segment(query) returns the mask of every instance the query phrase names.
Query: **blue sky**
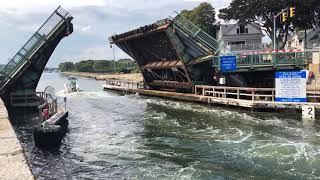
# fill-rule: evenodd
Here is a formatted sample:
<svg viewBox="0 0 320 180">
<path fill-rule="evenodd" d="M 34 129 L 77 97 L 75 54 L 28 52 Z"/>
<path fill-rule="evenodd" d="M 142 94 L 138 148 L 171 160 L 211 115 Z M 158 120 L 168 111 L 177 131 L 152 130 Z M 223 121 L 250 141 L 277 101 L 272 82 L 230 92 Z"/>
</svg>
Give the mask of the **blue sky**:
<svg viewBox="0 0 320 180">
<path fill-rule="evenodd" d="M 149 24 L 172 15 L 174 11 L 180 11 L 184 9 L 191 9 L 199 4 L 203 0 L 27 0 L 2 0 L 0 11 L 0 58 L 1 56 L 0 64 L 6 63 L 19 49 L 54 10 L 54 9 L 60 5 L 65 9 L 71 13 L 73 17 L 74 31 L 70 36 L 62 40 L 51 57 L 47 67 L 56 67 L 60 62 L 67 61 L 72 61 L 74 62 L 85 59 L 113 59 L 112 49 L 110 49 L 107 39 L 111 35 L 121 33 L 144 25 Z M 208 0 L 217 10 L 227 6 L 231 0 Z M 129 57 L 123 52 L 116 47 L 116 59 Z"/>
</svg>

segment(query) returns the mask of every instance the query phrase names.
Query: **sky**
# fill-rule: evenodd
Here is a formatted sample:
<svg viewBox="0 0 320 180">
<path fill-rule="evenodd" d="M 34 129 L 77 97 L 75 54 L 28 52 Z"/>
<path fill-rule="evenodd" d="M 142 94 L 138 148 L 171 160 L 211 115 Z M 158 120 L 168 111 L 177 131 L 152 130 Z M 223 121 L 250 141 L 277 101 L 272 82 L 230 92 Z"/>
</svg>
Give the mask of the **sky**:
<svg viewBox="0 0 320 180">
<path fill-rule="evenodd" d="M 215 7 L 216 11 L 229 5 L 232 0 L 0 0 L 1 4 L 0 11 L 0 64 L 6 64 L 9 58 L 13 57 L 15 54 L 59 5 L 71 13 L 74 18 L 72 22 L 74 26 L 74 32 L 69 36 L 63 39 L 55 50 L 46 67 L 57 67 L 60 62 L 69 61 L 75 62 L 86 59 L 113 59 L 113 53 L 107 38 L 115 34 L 119 34 L 138 27 L 153 23 L 158 20 L 174 15 L 174 11 L 180 11 L 184 9 L 191 9 L 203 2 L 209 2 Z M 118 48 L 116 48 L 115 53 L 116 59 L 127 58 L 129 56 Z"/>
</svg>

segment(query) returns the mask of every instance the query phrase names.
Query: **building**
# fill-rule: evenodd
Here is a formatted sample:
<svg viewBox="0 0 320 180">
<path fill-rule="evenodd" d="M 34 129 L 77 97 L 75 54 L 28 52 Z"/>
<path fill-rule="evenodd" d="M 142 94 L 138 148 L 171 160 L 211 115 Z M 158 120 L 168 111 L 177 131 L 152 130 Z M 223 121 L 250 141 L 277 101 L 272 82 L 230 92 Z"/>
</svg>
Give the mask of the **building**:
<svg viewBox="0 0 320 180">
<path fill-rule="evenodd" d="M 306 31 L 297 31 L 292 35 L 288 38 L 286 45 L 286 49 L 312 49 L 318 47 L 320 47 L 320 28 L 316 28 L 314 29 L 310 29 L 305 32 Z M 305 39 L 305 33 L 307 38 Z M 305 46 L 306 43 L 306 48 Z"/>
<path fill-rule="evenodd" d="M 225 46 L 229 47 L 231 51 L 253 50 L 260 50 L 265 48 L 265 45 L 262 44 L 262 37 L 264 37 L 264 34 L 262 33 L 261 26 L 255 23 L 247 24 L 243 24 L 237 23 L 235 24 L 221 24 L 219 29 L 217 33 L 217 38 L 220 42 L 224 43 Z"/>
</svg>

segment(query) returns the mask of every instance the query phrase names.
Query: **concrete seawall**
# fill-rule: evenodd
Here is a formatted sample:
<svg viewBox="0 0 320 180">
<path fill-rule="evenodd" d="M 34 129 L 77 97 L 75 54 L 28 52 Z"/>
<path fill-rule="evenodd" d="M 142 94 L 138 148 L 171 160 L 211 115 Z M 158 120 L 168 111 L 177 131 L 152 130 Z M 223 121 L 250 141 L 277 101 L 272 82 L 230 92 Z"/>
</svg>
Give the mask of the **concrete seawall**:
<svg viewBox="0 0 320 180">
<path fill-rule="evenodd" d="M 21 146 L 17 137 L 9 120 L 7 110 L 1 99 L 0 102 L 0 168 L 0 179 L 23 179 L 30 180 L 34 179 L 34 178 L 28 165 Z"/>
</svg>

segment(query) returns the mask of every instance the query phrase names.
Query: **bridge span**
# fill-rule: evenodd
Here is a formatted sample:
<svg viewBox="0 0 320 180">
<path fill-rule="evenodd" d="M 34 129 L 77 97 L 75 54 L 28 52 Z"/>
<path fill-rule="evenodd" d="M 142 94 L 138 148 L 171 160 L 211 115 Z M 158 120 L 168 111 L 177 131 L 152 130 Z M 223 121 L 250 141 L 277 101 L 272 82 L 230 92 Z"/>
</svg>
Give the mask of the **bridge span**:
<svg viewBox="0 0 320 180">
<path fill-rule="evenodd" d="M 120 34 L 113 36 L 109 38 L 110 43 L 115 44 L 134 59 L 140 68 L 143 75 L 146 86 L 151 89 L 169 89 L 179 91 L 191 91 L 195 84 L 217 85 L 219 82 L 219 77 L 226 77 L 228 86 L 249 86 L 254 87 L 258 86 L 270 88 L 274 86 L 273 80 L 275 71 L 280 70 L 300 70 L 306 67 L 310 60 L 305 52 L 287 52 L 248 54 L 247 55 L 232 52 L 221 43 L 212 37 L 181 15 L 178 15 L 174 18 L 170 18 L 161 20 L 149 25 Z M 220 57 L 228 55 L 236 56 L 237 69 L 229 72 L 222 72 L 220 65 Z M 260 82 L 267 82 L 263 84 Z"/>
<path fill-rule="evenodd" d="M 14 56 L 10 60 L 7 65 L 2 68 L 0 72 L 0 95 L 7 107 L 10 106 L 39 106 L 41 103 L 41 97 L 37 96 L 36 90 L 39 80 L 48 61 L 53 52 L 61 40 L 65 37 L 69 36 L 73 31 L 73 25 L 71 22 L 73 18 L 66 10 L 59 6 L 49 17 L 44 23 L 31 37 Z"/>
</svg>

